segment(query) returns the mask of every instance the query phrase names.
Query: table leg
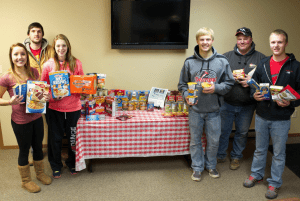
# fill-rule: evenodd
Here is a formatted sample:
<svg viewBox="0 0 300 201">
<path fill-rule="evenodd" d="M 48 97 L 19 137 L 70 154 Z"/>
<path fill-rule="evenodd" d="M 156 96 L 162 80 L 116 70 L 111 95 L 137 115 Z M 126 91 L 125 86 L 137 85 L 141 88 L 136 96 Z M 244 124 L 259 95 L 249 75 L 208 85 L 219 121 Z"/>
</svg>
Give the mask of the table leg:
<svg viewBox="0 0 300 201">
<path fill-rule="evenodd" d="M 93 159 L 89 159 L 89 164 L 88 162 L 87 168 L 90 173 L 92 173 L 92 167 Z"/>
<path fill-rule="evenodd" d="M 186 154 L 188 155 L 183 155 L 189 167 L 191 167 L 191 158 L 190 154 Z"/>
</svg>

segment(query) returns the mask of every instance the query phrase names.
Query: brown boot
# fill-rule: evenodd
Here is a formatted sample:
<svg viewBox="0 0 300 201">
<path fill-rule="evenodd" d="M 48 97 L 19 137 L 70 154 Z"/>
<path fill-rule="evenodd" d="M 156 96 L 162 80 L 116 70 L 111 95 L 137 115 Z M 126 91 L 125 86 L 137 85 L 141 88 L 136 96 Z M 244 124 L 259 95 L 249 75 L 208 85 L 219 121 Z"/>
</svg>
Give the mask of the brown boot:
<svg viewBox="0 0 300 201">
<path fill-rule="evenodd" d="M 41 161 L 33 161 L 34 168 L 36 173 L 36 178 L 40 181 L 45 185 L 48 185 L 52 183 L 52 179 L 44 173 L 44 165 L 43 160 L 39 160 Z"/>
<path fill-rule="evenodd" d="M 22 182 L 22 188 L 23 188 L 32 193 L 35 193 L 41 191 L 41 189 L 37 184 L 32 181 L 31 182 L 30 168 L 29 164 L 25 166 L 18 166 L 19 171 L 21 176 Z"/>
</svg>

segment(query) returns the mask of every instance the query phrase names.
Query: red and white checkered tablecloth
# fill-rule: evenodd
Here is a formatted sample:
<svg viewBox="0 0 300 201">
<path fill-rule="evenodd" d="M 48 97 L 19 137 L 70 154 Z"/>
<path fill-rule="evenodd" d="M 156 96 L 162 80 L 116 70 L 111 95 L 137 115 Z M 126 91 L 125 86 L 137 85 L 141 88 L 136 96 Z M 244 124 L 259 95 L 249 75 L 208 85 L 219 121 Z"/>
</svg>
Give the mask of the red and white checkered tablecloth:
<svg viewBox="0 0 300 201">
<path fill-rule="evenodd" d="M 140 157 L 156 156 L 179 155 L 189 154 L 189 148 L 190 138 L 188 122 L 188 117 L 165 118 L 161 115 L 162 111 L 160 110 L 155 110 L 154 112 L 140 111 L 131 111 L 126 113 L 135 116 L 126 121 L 122 121 L 118 120 L 114 117 L 108 117 L 107 115 L 105 120 L 95 121 L 85 121 L 85 118 L 81 117 L 78 122 L 77 126 L 76 143 L 76 172 L 86 168 L 85 159 L 100 158 Z"/>
</svg>

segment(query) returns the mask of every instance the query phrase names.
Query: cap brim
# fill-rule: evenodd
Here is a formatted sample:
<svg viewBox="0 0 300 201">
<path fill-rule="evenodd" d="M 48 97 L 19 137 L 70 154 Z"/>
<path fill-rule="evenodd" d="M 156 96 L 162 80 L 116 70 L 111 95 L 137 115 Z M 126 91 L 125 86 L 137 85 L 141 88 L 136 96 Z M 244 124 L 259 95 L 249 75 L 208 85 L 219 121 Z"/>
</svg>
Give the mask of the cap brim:
<svg viewBox="0 0 300 201">
<path fill-rule="evenodd" d="M 243 32 L 241 31 L 238 32 L 234 35 L 237 36 L 239 34 L 247 35 Z"/>
<path fill-rule="evenodd" d="M 239 35 L 237 34 L 242 34 L 246 36 L 251 36 L 251 35 L 240 31 L 236 33 L 235 36 Z"/>
</svg>

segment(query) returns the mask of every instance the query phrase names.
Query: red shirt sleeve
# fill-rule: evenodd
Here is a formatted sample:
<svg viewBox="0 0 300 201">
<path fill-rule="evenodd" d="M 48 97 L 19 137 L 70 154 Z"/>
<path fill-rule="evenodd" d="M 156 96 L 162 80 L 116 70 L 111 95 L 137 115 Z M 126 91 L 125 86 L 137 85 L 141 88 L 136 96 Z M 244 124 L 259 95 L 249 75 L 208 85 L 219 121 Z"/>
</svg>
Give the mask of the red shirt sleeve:
<svg viewBox="0 0 300 201">
<path fill-rule="evenodd" d="M 49 75 L 49 71 L 50 67 L 48 63 L 48 62 L 44 64 L 41 78 L 41 81 L 45 81 L 49 84 L 50 84 Z"/>
</svg>

